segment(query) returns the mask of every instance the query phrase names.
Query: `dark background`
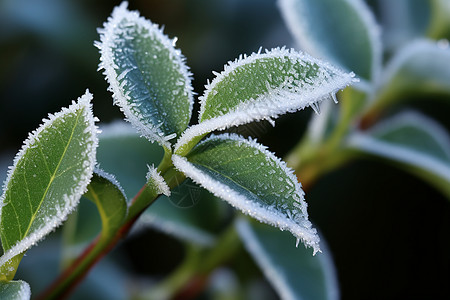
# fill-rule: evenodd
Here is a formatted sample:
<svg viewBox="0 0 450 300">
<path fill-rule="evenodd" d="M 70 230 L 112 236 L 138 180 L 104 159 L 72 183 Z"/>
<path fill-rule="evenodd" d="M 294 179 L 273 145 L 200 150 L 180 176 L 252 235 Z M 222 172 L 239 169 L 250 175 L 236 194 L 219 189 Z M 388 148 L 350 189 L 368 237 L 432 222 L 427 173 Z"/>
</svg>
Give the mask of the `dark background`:
<svg viewBox="0 0 450 300">
<path fill-rule="evenodd" d="M 328 242 L 333 254 L 343 299 L 443 299 L 450 295 L 450 202 L 444 196 L 422 181 L 382 161 L 358 160 L 322 177 L 307 194 L 310 216 Z M 118 1 L 1 0 L 0 5 L 0 168 L 3 174 L 29 131 L 34 130 L 49 112 L 56 112 L 84 93 L 87 87 L 94 95 L 94 113 L 104 123 L 121 117 L 120 110 L 112 105 L 112 99 L 102 74 L 97 71 L 99 55 L 92 42 L 99 39 L 96 29 L 105 21 Z M 129 8 L 139 10 L 142 15 L 156 23 L 163 24 L 169 37 L 178 37 L 177 47 L 182 50 L 193 73 L 195 91 L 201 95 L 206 79 L 213 79 L 212 70 L 222 71 L 224 63 L 244 53 L 248 54 L 259 49 L 294 45 L 274 0 L 226 0 L 222 1 L 194 0 L 148 1 L 131 1 Z M 282 157 L 302 136 L 311 111 L 303 111 L 280 118 L 276 128 L 258 126 L 253 132 L 273 151 Z M 448 101 L 412 99 L 405 106 L 422 110 L 450 129 Z M 134 258 L 139 251 L 133 248 L 133 239 L 124 248 Z M 173 247 L 169 242 L 160 246 Z"/>
</svg>

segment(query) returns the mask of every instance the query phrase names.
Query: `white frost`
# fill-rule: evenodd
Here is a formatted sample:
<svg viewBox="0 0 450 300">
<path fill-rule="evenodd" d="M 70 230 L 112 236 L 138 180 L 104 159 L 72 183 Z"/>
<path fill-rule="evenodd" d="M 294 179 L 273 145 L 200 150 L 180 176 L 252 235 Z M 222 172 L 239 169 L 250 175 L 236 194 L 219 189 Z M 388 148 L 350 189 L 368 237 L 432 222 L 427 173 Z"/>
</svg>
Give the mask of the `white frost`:
<svg viewBox="0 0 450 300">
<path fill-rule="evenodd" d="M 165 195 L 169 197 L 171 193 L 170 188 L 164 179 L 153 165 L 148 167 L 149 170 L 146 177 L 147 181 L 147 185 L 148 185 L 153 188 L 156 188 L 157 193 Z"/>
<path fill-rule="evenodd" d="M 29 285 L 27 282 L 20 280 L 16 281 L 13 281 L 0 283 L 0 295 L 6 292 L 6 293 L 10 293 L 16 291 L 18 292 L 14 294 L 12 298 L 8 298 L 8 300 L 27 300 L 31 299 L 31 290 Z M 19 285 L 19 289 L 18 289 L 14 286 Z"/>
<path fill-rule="evenodd" d="M 107 180 L 117 188 L 121 193 L 124 199 L 127 199 L 126 195 L 124 190 L 119 182 L 113 174 L 108 173 L 102 169 L 98 166 L 94 169 L 94 173 L 103 178 Z"/>
<path fill-rule="evenodd" d="M 200 104 L 199 121 L 202 119 L 209 93 L 214 92 L 215 86 L 239 68 L 246 65 L 251 64 L 260 59 L 281 58 L 303 63 L 309 63 L 319 65 L 319 71 L 315 79 L 310 79 L 309 83 L 300 87 L 291 82 L 287 79 L 284 84 L 276 88 L 270 87 L 268 93 L 261 95 L 256 99 L 249 100 L 239 105 L 229 112 L 223 115 L 206 120 L 187 129 L 178 140 L 175 146 L 175 152 L 181 147 L 197 136 L 217 130 L 222 130 L 234 126 L 246 124 L 254 121 L 265 120 L 270 121 L 285 113 L 298 111 L 308 106 L 314 107 L 317 103 L 330 98 L 330 95 L 335 93 L 356 81 L 353 73 L 345 73 L 327 63 L 313 58 L 306 54 L 283 48 L 275 48 L 264 53 L 254 53 L 248 57 L 240 58 L 233 62 L 229 62 L 221 73 L 210 83 L 206 87 L 205 94 L 200 98 Z M 331 78 L 330 74 L 336 75 Z"/>
<path fill-rule="evenodd" d="M 17 154 L 14 160 L 13 165 L 9 170 L 3 188 L 3 193 L 0 199 L 0 207 L 3 208 L 5 200 L 7 188 L 18 163 L 24 156 L 29 149 L 35 147 L 42 132 L 52 126 L 53 122 L 64 117 L 66 115 L 75 113 L 81 110 L 83 111 L 84 117 L 87 121 L 87 129 L 90 133 L 90 139 L 86 144 L 87 148 L 86 150 L 87 160 L 83 162 L 83 172 L 77 180 L 79 184 L 71 190 L 68 194 L 64 195 L 64 207 L 55 207 L 57 214 L 45 221 L 45 225 L 35 230 L 18 242 L 4 253 L 0 258 L 0 265 L 4 264 L 12 258 L 28 249 L 39 241 L 62 223 L 77 205 L 81 196 L 87 191 L 87 187 L 91 179 L 96 161 L 96 150 L 98 143 L 97 133 L 98 129 L 95 123 L 97 120 L 93 115 L 91 100 L 94 96 L 86 89 L 86 93 L 80 97 L 67 108 L 62 108 L 61 111 L 54 114 L 49 114 L 48 119 L 43 120 L 44 123 L 37 129 L 29 134 L 21 149 Z M 2 211 L 0 210 L 0 220 Z M 1 230 L 6 230 L 2 227 Z"/>
<path fill-rule="evenodd" d="M 312 247 L 315 253 L 320 250 L 319 243 L 319 238 L 316 231 L 308 220 L 307 205 L 304 199 L 304 193 L 292 169 L 288 168 L 285 163 L 272 153 L 268 151 L 266 147 L 258 143 L 254 140 L 248 140 L 234 134 L 223 134 L 218 136 L 213 135 L 201 143 L 206 143 L 212 139 L 234 140 L 253 148 L 257 151 L 264 153 L 270 162 L 274 162 L 277 167 L 284 171 L 287 177 L 288 184 L 294 187 L 295 191 L 294 200 L 293 204 L 301 214 L 296 216 L 283 213 L 272 206 L 264 206 L 247 198 L 223 183 L 214 179 L 197 168 L 184 157 L 177 155 L 173 155 L 172 159 L 175 167 L 189 177 L 194 181 L 218 197 L 223 199 L 246 214 L 260 221 L 277 227 L 282 230 L 289 230 L 296 238 L 300 239 L 307 245 Z"/>
<path fill-rule="evenodd" d="M 144 122 L 134 106 L 130 102 L 131 98 L 129 94 L 124 92 L 123 86 L 119 86 L 119 77 L 124 77 L 130 70 L 126 70 L 121 74 L 117 74 L 118 66 L 115 64 L 112 49 L 116 43 L 121 30 L 119 24 L 125 20 L 131 24 L 135 24 L 139 27 L 147 30 L 149 35 L 155 36 L 165 47 L 170 53 L 175 63 L 179 66 L 179 70 L 185 79 L 184 88 L 184 92 L 189 96 L 189 115 L 191 114 L 194 102 L 191 81 L 191 75 L 185 63 L 185 59 L 180 50 L 174 48 L 174 40 L 169 39 L 157 25 L 139 15 L 138 11 L 131 11 L 127 10 L 128 2 L 124 1 L 121 5 L 114 8 L 112 15 L 104 25 L 104 28 L 98 30 L 100 34 L 100 42 L 94 43 L 100 50 L 101 55 L 99 69 L 104 69 L 103 73 L 110 85 L 109 89 L 113 94 L 114 102 L 118 105 L 125 115 L 127 120 L 144 136 L 151 141 L 156 141 L 168 149 L 171 149 L 169 140 L 173 139 L 173 133 L 166 136 L 164 132 L 159 128 L 161 124 L 153 124 L 149 122 Z M 123 80 L 122 85 L 126 84 L 126 80 Z"/>
</svg>

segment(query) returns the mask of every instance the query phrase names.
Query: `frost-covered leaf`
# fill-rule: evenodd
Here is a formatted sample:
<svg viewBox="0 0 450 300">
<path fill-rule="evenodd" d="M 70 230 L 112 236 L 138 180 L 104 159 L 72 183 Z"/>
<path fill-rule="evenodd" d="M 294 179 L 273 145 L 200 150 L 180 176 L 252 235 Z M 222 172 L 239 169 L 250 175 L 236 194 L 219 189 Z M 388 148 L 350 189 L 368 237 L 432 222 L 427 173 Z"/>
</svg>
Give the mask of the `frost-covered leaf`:
<svg viewBox="0 0 450 300">
<path fill-rule="evenodd" d="M 174 48 L 175 41 L 168 38 L 157 25 L 139 16 L 139 12 L 127 10 L 127 2 L 123 2 L 120 6 L 116 7 L 108 21 L 104 24 L 104 28 L 99 30 L 101 42 L 96 44 L 101 53 L 100 69 L 104 69 L 104 73 L 112 91 L 115 103 L 121 108 L 127 118 L 139 132 L 151 141 L 156 141 L 170 150 L 170 140 L 180 135 L 187 128 L 190 118 L 193 105 L 193 97 L 191 81 L 191 76 L 180 51 Z"/>
<path fill-rule="evenodd" d="M 215 238 L 214 233 L 226 216 L 220 201 L 206 191 L 190 181 L 186 180 L 178 187 L 171 190 L 171 196 L 167 197 L 163 195 L 146 210 L 138 220 L 137 227 L 141 226 L 153 228 L 181 239 L 190 241 L 205 246 L 213 244 Z M 123 122 L 118 122 L 101 127 L 102 131 L 99 137 L 98 158 L 100 164 L 103 169 L 114 174 L 123 187 L 130 200 L 146 183 L 146 175 L 148 171 L 148 165 L 158 165 L 163 157 L 162 148 L 140 137 L 130 125 Z"/>
<path fill-rule="evenodd" d="M 345 73 L 329 64 L 313 58 L 305 54 L 282 48 L 278 48 L 262 53 L 254 53 L 247 57 L 241 57 L 225 66 L 224 71 L 218 75 L 206 88 L 204 95 L 200 99 L 199 124 L 188 128 L 176 145 L 177 154 L 185 154 L 188 142 L 210 132 L 255 121 L 264 120 L 271 121 L 280 115 L 302 109 L 308 106 L 315 108 L 323 100 L 334 97 L 335 93 L 354 82 L 354 73 Z"/>
<path fill-rule="evenodd" d="M 438 188 L 450 198 L 450 139 L 448 134 L 441 126 L 430 119 L 418 113 L 412 112 L 405 112 L 390 119 L 382 122 L 366 133 L 358 132 L 351 135 L 348 141 L 351 148 L 387 159 L 400 164 L 407 170 L 417 175 Z"/>
<path fill-rule="evenodd" d="M 264 147 L 253 140 L 247 140 L 237 135 L 223 134 L 218 136 L 213 135 L 197 145 L 193 149 L 185 158 L 174 154 L 173 159 L 174 165 L 197 183 L 217 196 L 225 200 L 243 212 L 258 220 L 278 227 L 282 230 L 289 230 L 297 239 L 297 243 L 300 239 L 307 245 L 313 247 L 315 253 L 319 250 L 319 238 L 308 219 L 307 208 L 301 187 L 291 169 L 287 168 L 285 163 L 275 156 Z"/>
<path fill-rule="evenodd" d="M 262 270 L 269 281 L 277 292 L 281 299 L 287 300 L 302 299 L 339 299 L 339 291 L 336 273 L 331 256 L 329 251 L 321 240 L 322 253 L 312 256 L 310 251 L 303 247 L 297 248 L 290 244 L 290 235 L 286 233 L 269 226 L 242 218 L 237 221 L 238 232 L 245 247 Z"/>
<path fill-rule="evenodd" d="M 84 193 L 93 173 L 97 143 L 97 132 L 90 102 L 92 98 L 91 93 L 87 92 L 77 102 L 57 113 L 49 116 L 37 130 L 31 133 L 16 157 L 5 182 L 3 194 L 0 199 L 1 207 L 1 215 L 0 232 L 2 244 L 5 253 L 0 259 L 0 266 L 19 255 L 36 243 L 65 220 L 67 216 L 78 203 L 80 197 Z"/>
<path fill-rule="evenodd" d="M 94 202 L 96 205 L 102 221 L 102 236 L 106 238 L 114 235 L 116 231 L 122 224 L 127 212 L 127 203 L 125 193 L 115 177 L 108 173 L 107 173 L 100 169 L 96 169 L 89 185 L 88 186 L 88 190 L 84 196 Z"/>
<path fill-rule="evenodd" d="M 17 300 L 29 300 L 31 297 L 31 292 L 30 287 L 28 283 L 23 281 L 12 281 L 8 282 L 0 282 L 0 299 Z"/>
<path fill-rule="evenodd" d="M 382 94 L 378 97 L 379 101 L 373 105 L 381 107 L 392 104 L 407 95 L 442 93 L 450 95 L 450 49 L 447 44 L 425 40 L 419 40 L 407 45 L 395 55 L 387 66 L 382 77 L 383 79 L 381 89 Z"/>
<path fill-rule="evenodd" d="M 313 55 L 331 62 L 346 70 L 355 72 L 358 76 L 368 81 L 376 79 L 381 65 L 381 44 L 378 26 L 370 10 L 362 0 L 279 0 L 279 6 L 289 29 L 297 42 L 304 50 Z"/>
</svg>

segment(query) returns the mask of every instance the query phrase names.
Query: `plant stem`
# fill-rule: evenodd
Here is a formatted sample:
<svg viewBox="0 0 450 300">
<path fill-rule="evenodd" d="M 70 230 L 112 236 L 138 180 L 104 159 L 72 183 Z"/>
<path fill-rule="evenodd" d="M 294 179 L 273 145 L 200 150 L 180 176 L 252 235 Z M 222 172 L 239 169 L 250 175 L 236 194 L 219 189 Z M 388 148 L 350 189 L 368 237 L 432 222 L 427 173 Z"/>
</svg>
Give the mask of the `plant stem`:
<svg viewBox="0 0 450 300">
<path fill-rule="evenodd" d="M 118 242 L 126 236 L 143 211 L 155 201 L 159 195 L 157 188 L 146 184 L 133 199 L 129 207 L 128 214 L 123 224 L 115 234 L 111 236 L 105 236 L 101 233 L 86 249 L 38 298 L 39 299 L 63 299 L 67 297 L 81 281 L 92 267 L 104 256 L 111 251 Z M 172 165 L 164 164 L 166 167 L 161 172 L 169 187 L 172 188 L 182 183 L 185 178 L 183 174 L 174 169 Z"/>
</svg>

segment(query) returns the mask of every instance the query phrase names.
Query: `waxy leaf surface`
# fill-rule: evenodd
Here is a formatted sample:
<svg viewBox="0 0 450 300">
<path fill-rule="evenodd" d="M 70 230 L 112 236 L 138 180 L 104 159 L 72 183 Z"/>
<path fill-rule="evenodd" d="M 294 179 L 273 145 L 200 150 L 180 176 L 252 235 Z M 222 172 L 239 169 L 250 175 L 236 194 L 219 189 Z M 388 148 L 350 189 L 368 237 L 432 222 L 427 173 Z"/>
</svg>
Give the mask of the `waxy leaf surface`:
<svg viewBox="0 0 450 300">
<path fill-rule="evenodd" d="M 315 56 L 333 63 L 346 70 L 355 72 L 360 77 L 368 81 L 372 80 L 376 77 L 381 65 L 381 45 L 378 27 L 372 14 L 363 0 L 279 0 L 279 5 L 283 16 L 296 42 L 306 51 Z"/>
<path fill-rule="evenodd" d="M 170 40 L 157 25 L 139 16 L 138 12 L 127 10 L 127 2 L 115 8 L 112 15 L 99 31 L 101 35 L 101 42 L 96 44 L 101 53 L 100 69 L 104 69 L 104 73 L 112 91 L 115 103 L 121 108 L 127 118 L 139 132 L 152 141 L 156 141 L 170 150 L 169 140 L 179 136 L 187 127 L 191 116 L 193 101 L 191 78 L 183 56 L 180 51 L 174 48 L 175 40 Z"/>
<path fill-rule="evenodd" d="M 61 112 L 49 116 L 39 128 L 30 135 L 17 155 L 4 186 L 4 192 L 0 199 L 1 211 L 0 235 L 5 254 L 0 259 L 0 265 L 25 251 L 59 225 L 76 206 L 81 196 L 86 190 L 94 169 L 97 141 L 97 132 L 90 102 L 92 95 L 87 92 L 68 108 L 63 108 Z"/>
<path fill-rule="evenodd" d="M 224 134 L 217 136 L 213 135 L 193 148 L 187 157 L 173 155 L 173 163 L 178 169 L 203 187 L 245 213 L 258 220 L 278 227 L 282 230 L 289 230 L 297 239 L 297 243 L 300 239 L 307 245 L 313 247 L 314 253 L 319 250 L 319 238 L 308 219 L 307 206 L 303 198 L 304 193 L 292 170 L 286 167 L 285 163 L 271 153 L 263 146 L 252 140 L 248 140 L 236 135 Z"/>
</svg>

